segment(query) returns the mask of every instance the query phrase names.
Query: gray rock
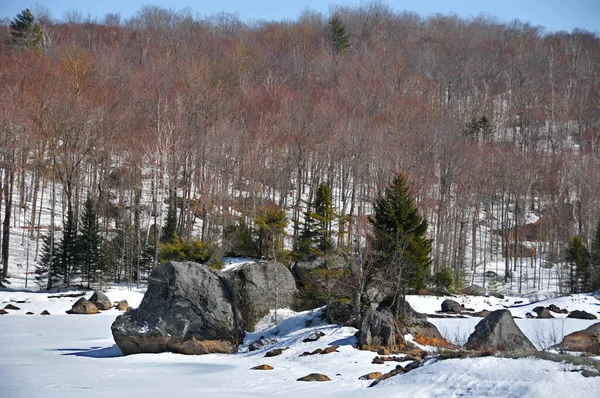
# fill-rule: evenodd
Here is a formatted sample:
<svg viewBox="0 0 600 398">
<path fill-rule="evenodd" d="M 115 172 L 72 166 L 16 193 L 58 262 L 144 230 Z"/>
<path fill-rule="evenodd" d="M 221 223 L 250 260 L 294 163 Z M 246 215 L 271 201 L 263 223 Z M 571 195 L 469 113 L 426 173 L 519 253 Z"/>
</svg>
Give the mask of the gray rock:
<svg viewBox="0 0 600 398">
<path fill-rule="evenodd" d="M 248 330 L 253 331 L 255 323 L 268 314 L 270 310 L 293 307 L 297 289 L 293 275 L 283 264 L 276 262 L 269 262 L 265 263 L 249 263 L 222 274 L 232 282 L 236 293 L 240 310 Z"/>
<path fill-rule="evenodd" d="M 124 354 L 170 352 L 186 354 L 224 353 L 237 353 L 238 345 L 243 341 L 244 331 L 243 323 L 238 309 L 234 291 L 229 281 L 216 271 L 200 264 L 189 262 L 171 262 L 154 268 L 149 278 L 149 286 L 139 307 L 117 317 L 111 328 L 115 342 Z"/>
<path fill-rule="evenodd" d="M 393 315 L 388 311 L 379 311 L 369 308 L 363 316 L 361 321 L 358 336 L 358 344 L 362 349 L 366 349 L 380 347 L 391 347 L 399 343 L 404 343 L 404 341 L 398 325 Z"/>
<path fill-rule="evenodd" d="M 404 321 L 403 325 L 408 333 L 415 337 L 419 335 L 423 338 L 430 340 L 445 341 L 445 340 L 435 325 L 430 322 L 425 318 L 409 318 Z"/>
<path fill-rule="evenodd" d="M 554 318 L 553 316 L 547 308 L 540 306 L 537 307 L 532 310 L 537 314 L 537 318 L 542 319 L 547 319 Z"/>
<path fill-rule="evenodd" d="M 94 304 L 82 297 L 74 303 L 70 311 L 67 312 L 70 314 L 95 314 L 99 313 L 99 311 L 95 304 Z"/>
<path fill-rule="evenodd" d="M 333 324 L 343 324 L 351 320 L 353 316 L 353 304 L 350 302 L 336 300 L 328 305 L 325 312 L 327 316 L 329 322 Z"/>
<path fill-rule="evenodd" d="M 486 295 L 486 289 L 478 285 L 473 284 L 473 285 L 467 287 L 462 290 L 463 293 L 468 295 L 477 296 L 482 296 Z"/>
<path fill-rule="evenodd" d="M 453 300 L 447 299 L 442 302 L 441 307 L 441 311 L 443 312 L 447 312 L 459 314 L 461 313 L 462 307 L 459 303 Z"/>
<path fill-rule="evenodd" d="M 575 310 L 573 311 L 567 315 L 567 318 L 594 320 L 598 318 L 596 316 L 585 311 L 579 310 Z"/>
<path fill-rule="evenodd" d="M 108 310 L 112 308 L 112 303 L 110 300 L 103 292 L 99 291 L 95 291 L 88 301 L 92 302 L 99 310 Z"/>
<path fill-rule="evenodd" d="M 546 307 L 549 311 L 556 313 L 564 314 L 568 314 L 568 310 L 559 308 L 559 307 L 554 304 L 550 304 L 550 305 Z"/>
<path fill-rule="evenodd" d="M 465 347 L 474 350 L 487 350 L 513 352 L 535 352 L 536 350 L 534 346 L 518 327 L 514 321 L 509 310 L 496 310 L 477 324 L 474 332 L 470 335 Z"/>
<path fill-rule="evenodd" d="M 306 259 L 301 261 L 297 261 L 292 268 L 292 272 L 294 276 L 298 279 L 300 283 L 305 279 L 310 277 L 310 273 L 315 270 L 324 268 L 329 269 L 339 269 L 345 267 L 345 262 L 343 257 L 335 255 L 332 255 L 327 258 L 319 257 L 315 257 L 310 259 Z"/>
<path fill-rule="evenodd" d="M 485 272 L 486 279 L 487 278 L 497 278 L 498 276 L 498 274 L 496 272 L 489 270 Z"/>
</svg>

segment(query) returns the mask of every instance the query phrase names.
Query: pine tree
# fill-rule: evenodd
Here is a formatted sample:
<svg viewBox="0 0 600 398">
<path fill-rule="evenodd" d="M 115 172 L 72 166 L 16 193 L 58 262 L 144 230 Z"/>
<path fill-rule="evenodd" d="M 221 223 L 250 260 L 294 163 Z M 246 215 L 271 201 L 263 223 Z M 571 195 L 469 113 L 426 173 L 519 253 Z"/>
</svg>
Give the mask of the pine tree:
<svg viewBox="0 0 600 398">
<path fill-rule="evenodd" d="M 432 248 L 431 241 L 426 236 L 428 225 L 426 220 L 420 215 L 415 203 L 410 194 L 403 176 L 398 173 L 374 204 L 374 217 L 370 220 L 373 227 L 374 235 L 373 244 L 378 268 L 390 271 L 402 286 L 417 289 L 425 287 L 429 277 L 431 260 L 429 256 Z"/>
<path fill-rule="evenodd" d="M 101 242 L 98 219 L 93 200 L 89 195 L 85 202 L 80 225 L 80 233 L 77 238 L 76 257 L 77 262 L 81 267 L 87 278 L 87 283 L 88 289 L 96 272 L 101 270 L 101 258 L 100 254 Z"/>
<path fill-rule="evenodd" d="M 172 198 L 169 203 L 165 224 L 162 229 L 161 234 L 160 243 L 174 243 L 177 239 L 177 216 L 176 201 Z"/>
<path fill-rule="evenodd" d="M 566 260 L 570 266 L 569 281 L 571 293 L 577 293 L 590 291 L 591 285 L 590 255 L 588 250 L 585 246 L 580 236 L 575 236 L 570 239 L 566 254 Z"/>
<path fill-rule="evenodd" d="M 38 47 L 42 39 L 42 30 L 39 24 L 35 23 L 35 19 L 29 9 L 25 9 L 19 14 L 13 20 L 10 24 L 10 32 L 13 44 L 17 46 L 28 47 Z"/>
<path fill-rule="evenodd" d="M 329 28 L 328 39 L 331 43 L 333 54 L 336 55 L 346 50 L 350 46 L 349 35 L 346 30 L 346 28 L 340 17 L 335 14 L 329 21 Z"/>
<path fill-rule="evenodd" d="M 278 253 L 283 247 L 283 236 L 288 223 L 284 210 L 275 205 L 259 207 L 255 218 L 257 229 L 258 240 L 257 251 L 259 257 L 273 258 L 276 259 Z"/>
</svg>

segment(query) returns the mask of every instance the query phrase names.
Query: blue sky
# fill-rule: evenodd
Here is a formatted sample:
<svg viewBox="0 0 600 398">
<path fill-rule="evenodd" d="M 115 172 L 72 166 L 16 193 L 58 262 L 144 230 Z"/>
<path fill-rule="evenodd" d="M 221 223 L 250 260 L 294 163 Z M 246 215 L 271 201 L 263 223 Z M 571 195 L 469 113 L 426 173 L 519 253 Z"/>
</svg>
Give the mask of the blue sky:
<svg viewBox="0 0 600 398">
<path fill-rule="evenodd" d="M 296 19 L 303 10 L 310 9 L 327 13 L 331 4 L 354 6 L 367 3 L 365 1 L 341 0 L 324 1 L 320 0 L 255 0 L 251 1 L 239 0 L 206 1 L 174 0 L 159 1 L 147 0 L 93 0 L 89 1 L 79 0 L 0 0 L 0 18 L 12 18 L 24 8 L 32 8 L 37 3 L 47 6 L 55 18 L 63 18 L 65 11 L 80 10 L 83 14 L 101 18 L 107 13 L 120 13 L 123 19 L 130 17 L 145 4 L 154 4 L 175 10 L 180 10 L 189 6 L 196 15 L 207 16 L 221 11 L 236 13 L 243 21 Z M 438 13 L 446 14 L 452 13 L 462 17 L 470 17 L 484 14 L 497 17 L 501 22 L 508 22 L 515 19 L 546 27 L 548 31 L 564 30 L 569 32 L 576 27 L 600 34 L 600 0 L 504 0 L 496 1 L 474 0 L 388 0 L 383 2 L 396 11 L 408 10 L 426 16 Z"/>
</svg>

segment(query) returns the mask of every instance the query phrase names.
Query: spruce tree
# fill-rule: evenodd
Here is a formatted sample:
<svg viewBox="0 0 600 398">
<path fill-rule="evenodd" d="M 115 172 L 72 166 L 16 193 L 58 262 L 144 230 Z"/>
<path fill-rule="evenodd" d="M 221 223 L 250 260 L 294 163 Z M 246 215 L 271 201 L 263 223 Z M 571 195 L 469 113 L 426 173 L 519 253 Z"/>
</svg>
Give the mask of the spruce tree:
<svg viewBox="0 0 600 398">
<path fill-rule="evenodd" d="M 71 277 L 76 271 L 76 257 L 75 259 L 77 248 L 77 231 L 72 210 L 67 211 L 67 218 L 63 222 L 63 234 L 60 246 L 60 263 L 61 273 L 64 279 L 64 283 L 69 286 L 71 281 Z"/>
<path fill-rule="evenodd" d="M 35 19 L 29 9 L 25 9 L 13 19 L 10 24 L 10 32 L 13 44 L 17 46 L 28 47 L 35 47 L 39 45 L 42 39 L 42 30 L 39 24 L 35 23 Z"/>
<path fill-rule="evenodd" d="M 431 241 L 426 236 L 428 225 L 426 219 L 420 215 L 415 203 L 411 196 L 403 176 L 398 174 L 393 179 L 389 185 L 374 203 L 374 216 L 370 220 L 373 227 L 373 248 L 375 253 L 377 267 L 398 279 L 400 286 L 417 289 L 425 287 L 429 277 L 431 260 L 429 256 L 432 249 Z"/>
<path fill-rule="evenodd" d="M 569 281 L 571 294 L 572 293 L 588 292 L 591 288 L 590 255 L 588 250 L 585 246 L 580 236 L 575 236 L 570 239 L 566 254 L 566 260 L 570 266 Z"/>
<path fill-rule="evenodd" d="M 335 14 L 329 21 L 329 26 L 328 39 L 331 43 L 333 54 L 336 55 L 344 51 L 349 47 L 350 43 L 349 39 L 349 35 L 346 30 L 346 28 L 340 17 Z"/>
<path fill-rule="evenodd" d="M 87 278 L 87 286 L 90 287 L 90 283 L 93 279 L 96 272 L 101 270 L 102 263 L 100 254 L 101 244 L 101 240 L 97 215 L 92 198 L 88 196 L 85 202 L 80 225 L 80 233 L 77 239 L 76 256 L 77 262 L 81 267 Z"/>
<path fill-rule="evenodd" d="M 60 246 L 59 242 L 52 238 L 51 232 L 50 232 L 42 237 L 42 241 L 41 254 L 36 265 L 35 274 L 37 283 L 42 287 L 45 279 L 47 289 L 52 289 L 56 283 L 60 283 L 61 275 L 60 258 L 61 260 Z"/>
<path fill-rule="evenodd" d="M 177 217 L 176 200 L 172 198 L 169 203 L 165 224 L 162 229 L 161 234 L 160 243 L 175 243 L 177 239 L 177 231 L 176 233 L 177 225 Z"/>
</svg>

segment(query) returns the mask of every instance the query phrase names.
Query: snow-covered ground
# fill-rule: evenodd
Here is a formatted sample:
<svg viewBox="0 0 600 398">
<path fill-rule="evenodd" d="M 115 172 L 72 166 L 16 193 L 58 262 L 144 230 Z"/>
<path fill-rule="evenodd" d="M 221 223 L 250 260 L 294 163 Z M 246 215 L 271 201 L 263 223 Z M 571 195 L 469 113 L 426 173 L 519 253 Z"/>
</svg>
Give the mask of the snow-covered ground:
<svg viewBox="0 0 600 398">
<path fill-rule="evenodd" d="M 12 303 L 22 309 L 0 317 L 0 339 L 4 342 L 0 361 L 1 397 L 94 397 L 111 396 L 146 397 L 174 394 L 180 397 L 193 396 L 229 397 L 249 396 L 330 397 L 440 397 L 463 396 L 530 397 L 594 397 L 600 390 L 600 378 L 584 378 L 575 366 L 530 358 L 516 360 L 497 358 L 455 359 L 436 362 L 432 360 L 420 368 L 384 381 L 372 388 L 366 388 L 371 382 L 359 380 L 360 376 L 373 371 L 388 372 L 398 363 L 387 361 L 385 365 L 370 364 L 376 353 L 355 349 L 355 328 L 330 325 L 322 321 L 318 310 L 297 313 L 285 309 L 274 311 L 257 324 L 256 332 L 247 334 L 238 354 L 191 356 L 166 353 L 123 356 L 113 341 L 110 326 L 119 312 L 113 309 L 97 315 L 66 315 L 76 297 L 51 298 L 55 293 L 2 290 L 0 294 L 0 308 Z M 453 298 L 473 310 L 509 308 L 515 316 L 521 316 L 536 306 L 554 304 L 571 310 L 575 308 L 598 314 L 600 301 L 588 294 L 551 299 L 543 302 L 514 304 L 524 299 L 509 297 L 505 299 L 460 296 Z M 517 324 L 538 347 L 569 332 L 583 329 L 596 322 L 558 318 L 553 320 L 517 319 Z M 463 343 L 481 318 L 430 318 L 445 336 L 454 342 Z M 144 290 L 128 290 L 126 286 L 112 286 L 106 293 L 113 302 L 125 299 L 134 307 L 140 304 Z M 408 301 L 419 311 L 435 314 L 444 298 L 429 296 L 409 296 Z M 333 381 L 321 383 L 306 383 L 295 380 L 310 373 L 324 373 Z M 248 352 L 248 344 L 259 337 L 273 339 L 273 344 L 258 351 Z M 302 353 L 339 344 L 338 351 L 330 354 L 299 357 Z M 301 342 L 315 331 L 322 331 L 326 335 L 315 342 Z M 282 355 L 270 358 L 263 357 L 268 349 L 287 348 Z M 270 371 L 257 371 L 250 368 L 267 363 L 275 368 Z M 38 316 L 46 308 L 52 316 Z M 36 314 L 26 316 L 27 310 Z"/>
</svg>

